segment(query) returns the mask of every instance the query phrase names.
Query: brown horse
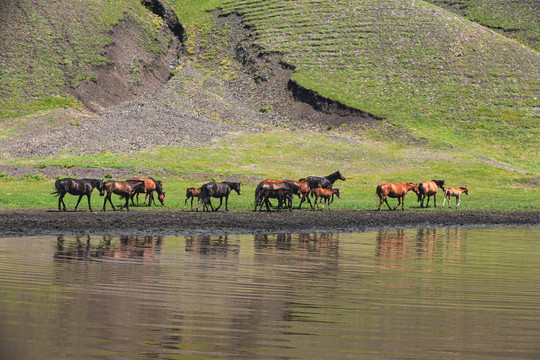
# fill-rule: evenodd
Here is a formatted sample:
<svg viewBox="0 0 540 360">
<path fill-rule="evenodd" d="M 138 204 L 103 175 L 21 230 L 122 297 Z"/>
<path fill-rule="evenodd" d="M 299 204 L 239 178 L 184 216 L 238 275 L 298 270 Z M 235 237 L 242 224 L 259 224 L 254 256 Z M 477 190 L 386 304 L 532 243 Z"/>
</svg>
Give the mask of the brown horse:
<svg viewBox="0 0 540 360">
<path fill-rule="evenodd" d="M 390 210 L 396 210 L 401 203 L 403 212 L 404 210 L 404 200 L 407 193 L 411 190 L 418 194 L 418 184 L 411 182 L 406 183 L 400 182 L 398 183 L 385 183 L 377 185 L 376 194 L 380 197 L 380 202 L 378 207 L 378 211 L 380 211 L 381 206 L 384 201 Z M 392 209 L 388 203 L 387 198 L 398 198 L 398 204 Z"/>
<path fill-rule="evenodd" d="M 312 190 L 315 197 L 314 203 L 318 210 L 319 208 L 318 201 L 320 197 L 322 200 L 323 205 L 321 210 L 324 209 L 325 204 L 328 204 L 328 210 L 330 210 L 330 206 L 331 202 L 330 200 L 335 194 L 339 199 L 340 197 L 340 190 L 336 188 L 330 189 L 316 188 Z"/>
<path fill-rule="evenodd" d="M 66 211 L 66 207 L 63 199 L 66 194 L 79 195 L 79 198 L 75 207 L 75 213 L 83 196 L 87 195 L 89 210 L 92 211 L 90 200 L 91 194 L 94 188 L 98 189 L 100 196 L 104 196 L 104 183 L 98 179 L 78 179 L 64 178 L 56 180 L 55 185 L 56 191 L 51 194 L 54 195 L 59 196 L 58 207 L 59 211 Z M 60 206 L 63 205 L 63 208 Z"/>
<path fill-rule="evenodd" d="M 139 191 L 144 192 L 144 188 L 145 184 L 144 181 L 138 180 L 128 180 L 124 181 L 107 181 L 105 184 L 105 189 L 107 193 L 104 203 L 103 208 L 104 212 L 105 211 L 107 200 L 109 201 L 113 209 L 116 210 L 111 200 L 112 193 L 119 195 L 126 200 L 126 204 L 119 209 L 126 208 L 129 212 L 129 201 L 131 196 L 135 191 Z"/>
<path fill-rule="evenodd" d="M 136 191 L 131 195 L 131 199 L 132 205 L 134 205 L 133 198 L 137 195 L 137 205 L 138 203 L 138 197 L 140 193 L 146 193 L 145 200 L 146 202 L 146 198 L 149 197 L 148 206 L 151 206 L 152 202 L 156 203 L 153 194 L 155 190 L 158 194 L 158 199 L 163 207 L 164 203 L 164 199 L 165 195 L 161 181 L 157 181 L 152 178 L 145 178 L 136 177 L 128 180 L 137 180 L 144 181 L 145 185 L 144 189 L 140 189 Z"/>
<path fill-rule="evenodd" d="M 434 206 L 436 209 L 436 195 L 440 187 L 444 193 L 445 189 L 445 184 L 444 180 L 432 180 L 430 181 L 424 181 L 418 184 L 418 201 L 421 202 L 421 208 L 425 207 L 424 206 L 424 199 L 427 197 L 426 209 L 428 207 L 430 198 L 432 195 L 434 198 Z"/>
<path fill-rule="evenodd" d="M 201 192 L 201 188 L 200 188 L 191 187 L 186 190 L 186 194 L 185 205 L 183 210 L 185 210 L 187 205 L 187 201 L 191 198 L 191 211 L 193 211 L 193 203 L 195 196 L 197 199 L 197 211 L 198 209 L 199 202 L 200 198 L 199 197 Z"/>
<path fill-rule="evenodd" d="M 444 198 L 442 207 L 444 208 L 445 203 L 447 198 L 448 198 L 449 208 L 451 208 L 451 197 L 455 197 L 456 199 L 456 204 L 455 208 L 457 209 L 460 204 L 461 200 L 461 194 L 464 193 L 468 196 L 468 188 L 466 187 L 459 187 L 455 188 L 447 188 L 444 192 Z"/>
</svg>

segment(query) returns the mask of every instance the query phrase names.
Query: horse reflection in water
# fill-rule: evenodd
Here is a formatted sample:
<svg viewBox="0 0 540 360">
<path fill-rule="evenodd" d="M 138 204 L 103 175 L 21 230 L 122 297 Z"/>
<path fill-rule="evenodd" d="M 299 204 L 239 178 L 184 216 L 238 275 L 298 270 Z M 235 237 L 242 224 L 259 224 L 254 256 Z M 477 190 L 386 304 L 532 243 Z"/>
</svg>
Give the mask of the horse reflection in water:
<svg viewBox="0 0 540 360">
<path fill-rule="evenodd" d="M 228 235 L 211 236 L 205 235 L 191 235 L 185 237 L 185 248 L 186 252 L 202 254 L 221 254 L 225 255 L 231 252 L 237 253 L 239 252 L 237 247 L 229 246 Z"/>
<path fill-rule="evenodd" d="M 422 228 L 414 230 L 413 229 L 407 230 L 402 229 L 392 230 L 380 230 L 377 235 L 376 257 L 382 266 L 386 268 L 391 268 L 402 269 L 414 262 L 419 261 L 432 263 L 443 257 L 448 256 L 449 253 L 461 251 L 461 228 L 449 228 L 440 229 L 434 228 Z"/>
<path fill-rule="evenodd" d="M 254 235 L 254 242 L 255 248 L 262 251 L 283 250 L 294 250 L 303 256 L 317 254 L 328 256 L 329 255 L 333 256 L 337 255 L 339 247 L 338 244 L 338 234 L 330 233 L 312 233 L 294 234 L 286 233 L 284 234 L 275 234 L 271 235 L 265 234 L 258 234 Z"/>
<path fill-rule="evenodd" d="M 155 257 L 161 250 L 164 238 L 163 236 L 121 236 L 119 246 L 114 248 L 111 254 L 115 259 L 141 259 L 145 262 L 154 262 Z M 153 241 L 155 237 L 157 241 Z"/>
<path fill-rule="evenodd" d="M 117 238 L 110 236 L 103 236 L 98 244 L 92 244 L 91 240 L 98 237 L 83 236 L 70 237 L 58 236 L 56 250 L 54 256 L 55 260 L 90 260 L 111 258 L 114 259 L 141 259 L 145 262 L 154 262 L 156 255 L 160 253 L 164 238 L 163 236 L 125 236 Z M 119 243 L 115 243 L 114 239 L 119 239 Z"/>
</svg>

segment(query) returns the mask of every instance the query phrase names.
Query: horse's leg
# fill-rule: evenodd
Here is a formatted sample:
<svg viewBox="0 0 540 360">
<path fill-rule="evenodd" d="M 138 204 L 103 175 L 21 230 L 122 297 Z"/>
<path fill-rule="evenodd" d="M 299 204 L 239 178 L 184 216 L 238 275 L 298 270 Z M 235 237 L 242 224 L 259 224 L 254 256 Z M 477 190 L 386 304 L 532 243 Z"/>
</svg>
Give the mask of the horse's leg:
<svg viewBox="0 0 540 360">
<path fill-rule="evenodd" d="M 66 211 L 65 202 L 64 204 L 63 199 L 66 193 L 65 192 L 63 193 L 59 196 L 58 207 L 59 211 L 61 212 L 61 211 Z M 62 203 L 63 207 L 63 210 L 62 210 L 61 205 Z"/>
<path fill-rule="evenodd" d="M 104 201 L 103 210 L 105 211 L 107 200 L 108 200 L 111 205 L 113 209 L 114 212 L 116 210 L 111 200 L 111 197 L 112 193 L 108 193 Z"/>
<path fill-rule="evenodd" d="M 436 208 L 436 194 L 432 197 L 434 197 L 434 208 Z"/>
<path fill-rule="evenodd" d="M 395 209 L 392 209 L 388 202 L 388 197 L 386 196 L 384 197 L 384 201 L 391 212 L 392 211 Z"/>
<path fill-rule="evenodd" d="M 126 199 L 125 205 L 122 207 L 125 208 L 127 209 L 127 211 L 131 211 L 129 209 L 129 200 L 130 196 L 127 196 Z"/>
<path fill-rule="evenodd" d="M 392 209 L 395 210 L 402 204 L 401 198 L 403 197 L 399 196 L 397 197 L 398 201 L 398 204 Z"/>
<path fill-rule="evenodd" d="M 74 211 L 76 212 L 79 204 L 81 200 L 84 195 L 80 195 L 75 207 Z"/>
<path fill-rule="evenodd" d="M 462 194 L 460 194 L 456 197 L 456 201 L 457 203 L 455 208 L 457 209 L 460 204 L 461 200 L 460 195 Z"/>
<path fill-rule="evenodd" d="M 402 211 L 404 211 L 404 206 L 405 194 L 402 198 Z"/>
<path fill-rule="evenodd" d="M 444 208 L 446 201 L 446 197 L 447 199 L 446 193 L 443 198 L 443 203 L 442 208 Z M 450 200 L 449 203 L 450 205 Z"/>
<path fill-rule="evenodd" d="M 218 211 L 219 209 L 222 205 L 223 199 L 222 197 L 218 198 L 220 199 L 220 203 L 218 207 L 214 210 L 212 211 Z"/>
<path fill-rule="evenodd" d="M 228 213 L 228 196 L 229 198 L 228 194 L 225 198 L 225 209 Z"/>
<path fill-rule="evenodd" d="M 90 193 L 86 195 L 88 196 L 87 197 L 89 209 L 92 213 L 93 211 L 91 207 L 91 193 Z"/>
</svg>

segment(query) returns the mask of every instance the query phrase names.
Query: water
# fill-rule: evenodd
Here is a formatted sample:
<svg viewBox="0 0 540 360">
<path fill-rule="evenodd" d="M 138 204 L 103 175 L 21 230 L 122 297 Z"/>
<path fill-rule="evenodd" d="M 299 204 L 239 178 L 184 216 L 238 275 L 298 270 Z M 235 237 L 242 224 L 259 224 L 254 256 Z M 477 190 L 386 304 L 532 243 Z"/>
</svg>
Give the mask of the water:
<svg viewBox="0 0 540 360">
<path fill-rule="evenodd" d="M 495 227 L 392 230 L 362 233 L 152 237 L 44 237 L 0 239 L 0 359 L 421 359 L 539 359 L 540 353 L 540 227 Z"/>
</svg>

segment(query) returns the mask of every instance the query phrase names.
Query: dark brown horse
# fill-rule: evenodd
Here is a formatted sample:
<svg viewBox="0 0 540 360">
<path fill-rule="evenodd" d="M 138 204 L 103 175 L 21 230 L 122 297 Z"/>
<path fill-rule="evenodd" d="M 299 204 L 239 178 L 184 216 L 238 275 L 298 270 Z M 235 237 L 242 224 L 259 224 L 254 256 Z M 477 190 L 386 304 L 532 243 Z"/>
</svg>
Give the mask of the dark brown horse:
<svg viewBox="0 0 540 360">
<path fill-rule="evenodd" d="M 158 194 L 158 199 L 163 207 L 164 203 L 164 199 L 165 195 L 161 181 L 157 181 L 152 178 L 145 178 L 136 177 L 128 180 L 137 180 L 144 181 L 145 185 L 145 188 L 141 190 L 140 189 L 136 191 L 131 195 L 131 199 L 132 205 L 134 205 L 133 198 L 137 195 L 137 205 L 138 203 L 138 197 L 140 193 L 146 193 L 145 198 L 145 202 L 147 197 L 149 197 L 148 206 L 151 206 L 152 202 L 156 203 L 153 194 L 155 190 Z"/>
<path fill-rule="evenodd" d="M 421 208 L 425 207 L 424 206 L 424 199 L 427 197 L 426 209 L 428 207 L 430 198 L 432 195 L 434 198 L 434 206 L 436 209 L 436 195 L 440 187 L 444 193 L 445 189 L 445 184 L 444 180 L 432 180 L 430 181 L 424 181 L 418 184 L 418 201 L 421 202 Z"/>
<path fill-rule="evenodd" d="M 385 183 L 377 185 L 376 194 L 380 197 L 380 202 L 378 207 L 378 211 L 380 211 L 381 206 L 384 201 L 390 210 L 396 210 L 401 203 L 402 207 L 402 210 L 404 210 L 404 200 L 407 193 L 411 190 L 418 194 L 418 187 L 416 183 L 410 182 L 406 183 L 401 182 L 397 183 Z M 392 209 L 388 203 L 387 198 L 398 198 L 398 204 Z"/>
<path fill-rule="evenodd" d="M 468 188 L 466 187 L 459 187 L 455 188 L 446 188 L 444 192 L 444 199 L 442 207 L 444 208 L 445 203 L 447 198 L 449 203 L 449 208 L 451 208 L 451 197 L 455 197 L 456 199 L 456 204 L 455 208 L 457 209 L 460 204 L 461 200 L 461 194 L 466 193 L 464 194 L 468 195 Z"/>
<path fill-rule="evenodd" d="M 186 190 L 186 194 L 185 205 L 183 210 L 185 210 L 187 205 L 187 202 L 190 198 L 191 200 L 191 211 L 193 211 L 193 204 L 194 198 L 197 198 L 197 210 L 200 198 L 199 197 L 201 192 L 201 188 L 199 188 L 191 187 Z"/>
<path fill-rule="evenodd" d="M 90 198 L 93 190 L 95 187 L 100 192 L 100 196 L 104 196 L 104 182 L 98 179 L 78 179 L 64 178 L 62 179 L 56 180 L 55 185 L 56 191 L 51 194 L 59 197 L 58 206 L 59 211 L 66 211 L 66 207 L 63 198 L 68 193 L 72 195 L 79 195 L 79 198 L 75 207 L 75 212 L 83 196 L 87 195 L 89 210 L 92 211 Z"/>
<path fill-rule="evenodd" d="M 299 209 L 301 209 L 301 205 L 306 199 L 313 210 L 313 206 L 310 199 L 310 193 L 312 189 L 307 181 L 282 180 L 270 179 L 266 179 L 262 182 L 265 183 L 274 183 L 287 182 L 285 183 L 293 184 L 300 187 L 300 194 L 298 194 L 298 195 L 301 200 L 299 205 Z M 317 187 L 320 187 L 320 183 L 318 185 Z M 292 200 L 289 201 L 292 203 Z"/>
<path fill-rule="evenodd" d="M 218 183 L 214 182 L 204 184 L 201 188 L 200 199 L 203 204 L 203 211 L 208 211 L 208 205 L 212 211 L 218 211 L 221 206 L 223 202 L 223 198 L 225 197 L 225 208 L 228 212 L 228 198 L 232 190 L 236 191 L 238 195 L 241 195 L 240 183 L 236 182 L 222 182 Z M 211 202 L 212 197 L 220 199 L 220 205 L 214 209 Z"/>
<path fill-rule="evenodd" d="M 261 191 L 266 190 L 291 189 L 293 193 L 298 195 L 300 198 L 301 194 L 300 187 L 291 181 L 286 180 L 277 182 L 273 181 L 262 182 L 256 187 L 255 194 L 255 207 L 254 211 L 256 211 L 258 206 L 262 204 L 264 198 Z M 267 198 L 266 200 L 267 206 L 271 206 Z M 289 205 L 292 206 L 292 199 L 288 199 L 290 200 Z M 270 178 L 265 180 L 271 180 Z"/>
<path fill-rule="evenodd" d="M 129 201 L 132 194 L 137 191 L 144 192 L 144 188 L 145 184 L 144 181 L 138 180 L 127 180 L 125 181 L 108 181 L 104 184 L 107 194 L 104 201 L 103 210 L 105 211 L 107 200 L 108 200 L 114 210 L 116 210 L 111 200 L 111 196 L 113 193 L 122 196 L 120 197 L 126 199 L 125 204 L 119 209 L 126 208 L 129 212 Z"/>
<path fill-rule="evenodd" d="M 318 202 L 319 198 L 323 199 L 320 201 L 324 204 L 323 205 L 321 210 L 324 209 L 325 204 L 328 204 L 328 210 L 330 210 L 331 199 L 333 199 L 334 195 L 340 198 L 340 190 L 336 188 L 330 189 L 318 188 L 316 188 L 312 190 L 315 198 L 314 203 L 318 210 L 319 208 Z"/>
<path fill-rule="evenodd" d="M 300 181 L 307 181 L 312 189 L 320 187 L 327 189 L 331 189 L 335 181 L 340 180 L 344 181 L 347 179 L 338 171 L 335 172 L 327 176 L 321 177 L 314 176 L 310 176 L 306 178 L 300 179 Z"/>
<path fill-rule="evenodd" d="M 269 198 L 273 198 L 278 199 L 278 211 L 281 211 L 283 204 L 286 203 L 286 200 L 292 200 L 293 196 L 293 189 L 288 187 L 273 189 L 272 190 L 272 186 L 265 188 L 260 190 L 261 199 L 259 212 L 261 212 L 264 203 L 268 212 L 271 212 L 270 207 Z M 292 212 L 292 201 L 289 201 L 288 208 Z M 279 184 L 280 183 L 272 183 L 271 185 Z"/>
</svg>

